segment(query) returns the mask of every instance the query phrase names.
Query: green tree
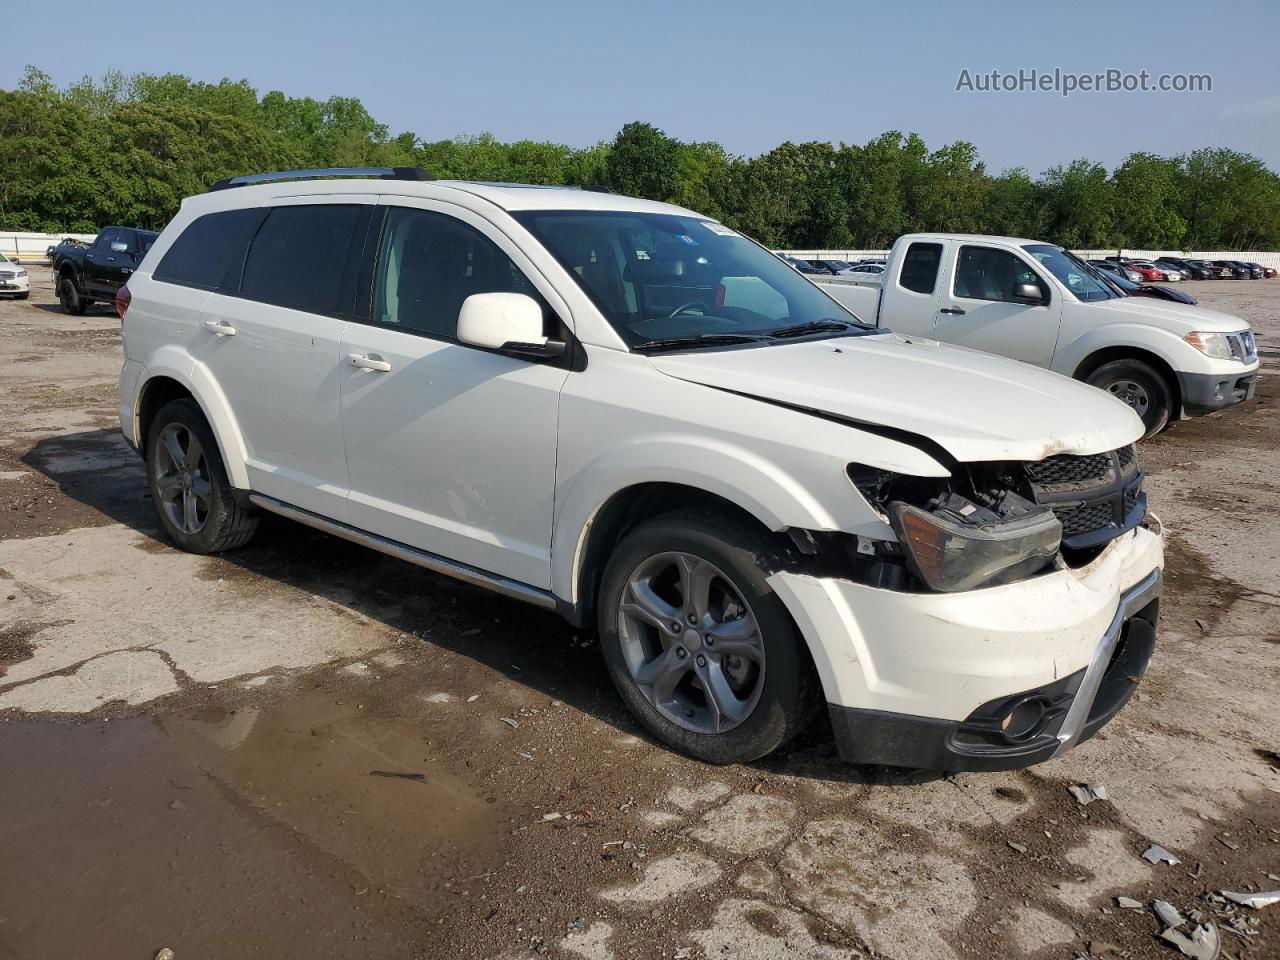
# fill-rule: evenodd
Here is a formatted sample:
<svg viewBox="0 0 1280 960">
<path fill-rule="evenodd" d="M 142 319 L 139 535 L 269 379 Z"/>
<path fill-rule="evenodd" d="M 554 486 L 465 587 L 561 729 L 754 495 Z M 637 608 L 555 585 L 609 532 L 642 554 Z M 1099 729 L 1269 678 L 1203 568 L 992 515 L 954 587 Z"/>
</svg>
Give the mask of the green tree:
<svg viewBox="0 0 1280 960">
<path fill-rule="evenodd" d="M 614 140 L 605 164 L 608 185 L 616 192 L 656 200 L 666 200 L 675 193 L 679 178 L 680 144 L 649 123 L 631 122 L 623 126 Z"/>
</svg>

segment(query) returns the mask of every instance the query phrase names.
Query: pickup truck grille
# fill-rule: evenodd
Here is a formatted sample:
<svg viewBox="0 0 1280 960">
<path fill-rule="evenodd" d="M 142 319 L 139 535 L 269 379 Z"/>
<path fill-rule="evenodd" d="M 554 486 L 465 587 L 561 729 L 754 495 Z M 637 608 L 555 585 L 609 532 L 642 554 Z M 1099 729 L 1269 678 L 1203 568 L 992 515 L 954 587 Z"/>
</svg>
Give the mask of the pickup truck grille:
<svg viewBox="0 0 1280 960">
<path fill-rule="evenodd" d="M 1063 525 L 1063 545 L 1069 549 L 1082 549 L 1099 546 L 1140 524 L 1146 513 L 1146 498 L 1141 489 L 1144 475 L 1138 462 L 1135 446 L 1129 445 L 1107 453 L 1088 455 L 1057 455 L 1038 462 L 1024 464 L 1034 501 L 1053 510 Z"/>
<path fill-rule="evenodd" d="M 1227 334 L 1227 339 L 1233 358 L 1245 363 L 1251 363 L 1257 359 L 1256 340 L 1251 330 L 1246 330 L 1238 333 Z"/>
</svg>

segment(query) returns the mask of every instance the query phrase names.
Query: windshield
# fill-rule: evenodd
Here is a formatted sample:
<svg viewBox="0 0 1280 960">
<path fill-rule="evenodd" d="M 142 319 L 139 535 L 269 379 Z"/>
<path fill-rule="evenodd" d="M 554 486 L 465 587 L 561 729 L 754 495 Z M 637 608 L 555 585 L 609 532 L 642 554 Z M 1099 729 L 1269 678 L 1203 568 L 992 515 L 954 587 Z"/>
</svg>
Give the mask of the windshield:
<svg viewBox="0 0 1280 960">
<path fill-rule="evenodd" d="M 1062 248 L 1051 244 L 1028 244 L 1023 247 L 1059 280 L 1078 300 L 1087 302 L 1114 299 L 1117 295 L 1113 288 L 1099 278 L 1096 271 L 1074 255 Z"/>
<path fill-rule="evenodd" d="M 786 336 L 877 332 L 768 251 L 723 225 L 689 216 L 613 211 L 526 211 L 513 214 L 574 277 L 620 335 L 633 348 L 703 337 L 703 345 L 749 342 L 767 343 L 780 333 Z"/>
</svg>

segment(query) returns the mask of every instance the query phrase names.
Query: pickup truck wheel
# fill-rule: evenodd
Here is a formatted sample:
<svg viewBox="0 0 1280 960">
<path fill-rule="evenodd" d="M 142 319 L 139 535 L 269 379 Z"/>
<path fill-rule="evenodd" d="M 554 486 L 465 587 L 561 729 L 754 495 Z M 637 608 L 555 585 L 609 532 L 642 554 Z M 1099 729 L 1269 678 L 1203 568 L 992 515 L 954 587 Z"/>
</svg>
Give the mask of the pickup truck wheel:
<svg viewBox="0 0 1280 960">
<path fill-rule="evenodd" d="M 71 277 L 63 277 L 59 283 L 58 289 L 59 301 L 65 312 L 72 315 L 82 315 L 86 312 L 87 304 L 80 295 Z"/>
<path fill-rule="evenodd" d="M 1143 421 L 1145 427 L 1144 440 L 1160 432 L 1168 425 L 1172 411 L 1171 390 L 1160 373 L 1143 361 L 1131 359 L 1122 359 L 1104 364 L 1087 377 L 1087 383 L 1105 390 L 1130 405 Z"/>
<path fill-rule="evenodd" d="M 820 683 L 802 638 L 780 598 L 770 589 L 761 561 L 776 554 L 776 548 L 744 521 L 696 508 L 669 513 L 641 524 L 623 538 L 608 561 L 602 580 L 598 607 L 599 629 L 607 668 L 624 702 L 647 729 L 664 742 L 689 755 L 713 763 L 747 762 L 774 751 L 808 725 L 822 704 Z"/>
<path fill-rule="evenodd" d="M 169 402 L 157 413 L 148 432 L 146 464 L 152 498 L 160 521 L 171 540 L 182 549 L 196 554 L 211 554 L 239 547 L 251 538 L 257 526 L 257 517 L 248 506 L 242 506 L 235 499 L 213 434 L 197 404 L 188 398 Z"/>
</svg>

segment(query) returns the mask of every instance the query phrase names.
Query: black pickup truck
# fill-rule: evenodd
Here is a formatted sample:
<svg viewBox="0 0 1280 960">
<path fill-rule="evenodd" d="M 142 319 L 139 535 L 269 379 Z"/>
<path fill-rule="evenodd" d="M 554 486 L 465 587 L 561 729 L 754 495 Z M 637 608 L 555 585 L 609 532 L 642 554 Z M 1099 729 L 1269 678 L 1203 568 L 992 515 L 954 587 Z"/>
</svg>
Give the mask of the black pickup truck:
<svg viewBox="0 0 1280 960">
<path fill-rule="evenodd" d="M 156 232 L 118 226 L 110 226 L 103 229 L 90 245 L 63 242 L 51 250 L 51 265 L 60 304 L 68 314 L 82 315 L 90 304 L 98 301 L 109 302 L 113 300 L 118 289 L 123 286 L 158 236 Z"/>
</svg>

